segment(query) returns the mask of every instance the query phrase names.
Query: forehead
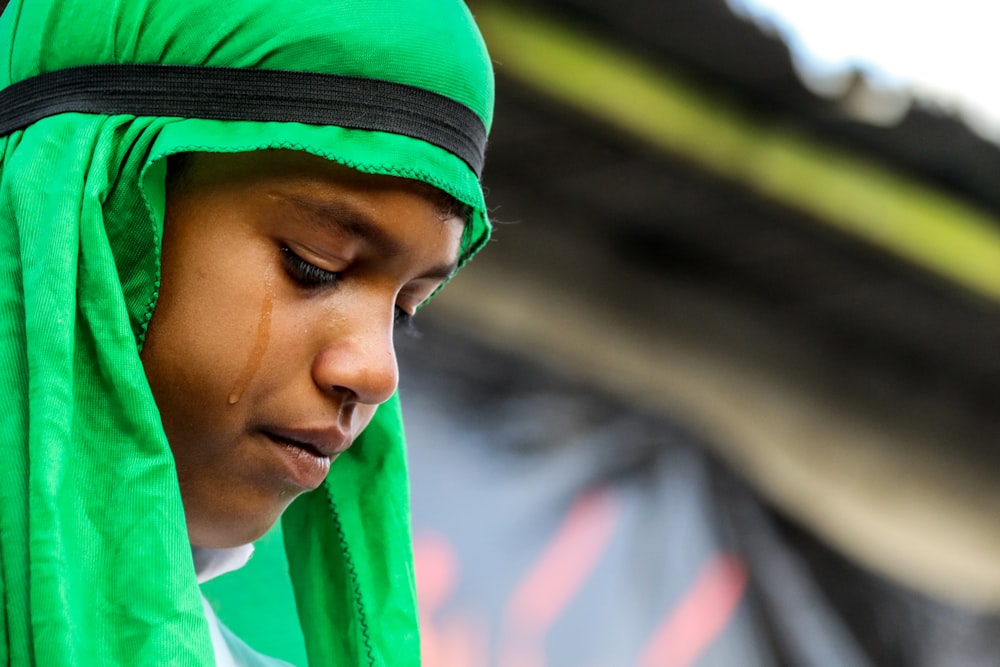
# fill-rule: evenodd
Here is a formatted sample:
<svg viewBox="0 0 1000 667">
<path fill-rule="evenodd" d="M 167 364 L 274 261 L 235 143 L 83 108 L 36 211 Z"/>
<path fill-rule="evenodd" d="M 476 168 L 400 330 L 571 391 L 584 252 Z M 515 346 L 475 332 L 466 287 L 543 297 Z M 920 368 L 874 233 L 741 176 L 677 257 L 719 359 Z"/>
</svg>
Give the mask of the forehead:
<svg viewBox="0 0 1000 667">
<path fill-rule="evenodd" d="M 467 207 L 442 190 L 422 181 L 385 175 L 365 173 L 339 164 L 333 161 L 302 151 L 279 149 L 268 149 L 235 153 L 190 152 L 173 155 L 168 158 L 168 185 L 175 187 L 196 183 L 254 187 L 263 181 L 283 181 L 300 180 L 325 181 L 371 191 L 405 191 L 421 197 L 435 206 L 443 217 L 457 217 L 465 221 Z"/>
</svg>

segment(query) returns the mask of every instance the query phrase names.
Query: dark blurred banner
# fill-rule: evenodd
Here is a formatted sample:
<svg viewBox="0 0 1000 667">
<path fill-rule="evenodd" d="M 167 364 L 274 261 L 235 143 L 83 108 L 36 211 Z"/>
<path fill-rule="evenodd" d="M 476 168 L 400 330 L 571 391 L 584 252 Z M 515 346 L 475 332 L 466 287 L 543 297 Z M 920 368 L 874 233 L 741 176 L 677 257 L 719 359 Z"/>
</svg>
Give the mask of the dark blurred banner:
<svg viewBox="0 0 1000 667">
<path fill-rule="evenodd" d="M 854 566 L 775 513 L 691 437 L 666 420 L 647 416 L 555 373 L 480 346 L 446 330 L 435 329 L 418 341 L 402 341 L 403 395 L 411 446 L 415 543 L 423 628 L 424 664 L 428 667 L 858 667 L 886 665 L 968 667 L 1000 664 L 1000 625 L 997 620 L 959 611 L 904 590 Z"/>
</svg>

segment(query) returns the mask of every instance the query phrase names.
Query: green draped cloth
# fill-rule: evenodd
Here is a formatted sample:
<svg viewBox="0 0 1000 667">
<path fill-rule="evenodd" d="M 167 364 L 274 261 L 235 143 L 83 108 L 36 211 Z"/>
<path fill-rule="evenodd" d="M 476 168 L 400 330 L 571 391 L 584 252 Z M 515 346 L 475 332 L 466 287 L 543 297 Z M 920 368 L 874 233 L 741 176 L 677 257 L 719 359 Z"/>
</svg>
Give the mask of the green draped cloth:
<svg viewBox="0 0 1000 667">
<path fill-rule="evenodd" d="M 195 578 L 174 464 L 140 360 L 143 336 L 156 301 L 165 192 L 165 156 L 189 150 L 228 152 L 280 148 L 308 151 L 359 170 L 424 180 L 473 208 L 464 242 L 465 259 L 486 242 L 488 227 L 479 179 L 462 160 L 438 146 L 397 134 L 303 124 L 62 113 L 0 137 L 0 665 L 56 667 L 63 666 L 212 665 L 213 653 Z M 493 101 L 492 71 L 481 37 L 461 0 L 13 0 L 0 17 L 0 89 L 42 73 L 87 64 L 144 63 L 298 70 L 375 78 L 416 86 L 447 96 L 474 111 L 490 127 Z M 355 446 L 334 464 L 325 486 L 295 501 L 282 518 L 285 550 L 310 665 L 399 667 L 419 664 L 404 444 L 398 400 L 385 404 Z"/>
</svg>

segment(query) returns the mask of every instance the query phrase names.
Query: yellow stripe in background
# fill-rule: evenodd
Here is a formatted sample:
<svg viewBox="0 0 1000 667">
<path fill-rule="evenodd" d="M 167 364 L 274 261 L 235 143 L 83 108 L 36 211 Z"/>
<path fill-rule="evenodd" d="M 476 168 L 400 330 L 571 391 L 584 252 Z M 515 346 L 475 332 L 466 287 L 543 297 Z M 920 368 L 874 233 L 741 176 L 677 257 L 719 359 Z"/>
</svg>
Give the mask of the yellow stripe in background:
<svg viewBox="0 0 1000 667">
<path fill-rule="evenodd" d="M 767 123 L 744 112 L 723 95 L 698 88 L 665 68 L 652 66 L 622 50 L 563 25 L 507 3 L 477 1 L 472 7 L 500 73 L 667 152 L 680 156 L 717 175 L 740 183 L 753 191 L 863 239 L 891 253 L 937 273 L 966 288 L 1000 301 L 1000 218 L 958 198 L 844 150 L 797 133 L 784 126 Z"/>
</svg>

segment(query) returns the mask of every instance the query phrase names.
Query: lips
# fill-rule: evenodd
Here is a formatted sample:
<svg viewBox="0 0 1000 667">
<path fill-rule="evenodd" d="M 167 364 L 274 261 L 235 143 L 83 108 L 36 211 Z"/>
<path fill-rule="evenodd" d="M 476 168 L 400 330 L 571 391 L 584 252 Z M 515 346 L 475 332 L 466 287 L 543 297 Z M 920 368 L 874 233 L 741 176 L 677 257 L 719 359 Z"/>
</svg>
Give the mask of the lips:
<svg viewBox="0 0 1000 667">
<path fill-rule="evenodd" d="M 267 433 L 268 437 L 278 443 L 303 450 L 304 453 L 313 455 L 318 458 L 330 458 L 323 454 L 313 445 L 306 442 L 290 439 L 273 434 Z"/>
<path fill-rule="evenodd" d="M 320 428 L 294 429 L 268 428 L 262 431 L 272 440 L 291 446 L 300 448 L 316 456 L 330 458 L 334 458 L 348 448 L 351 443 L 351 437 L 337 426 Z"/>
<path fill-rule="evenodd" d="M 332 459 L 347 449 L 351 443 L 351 439 L 338 428 L 292 429 L 281 429 L 273 428 L 260 431 L 268 441 L 275 445 L 273 449 L 276 455 L 276 467 L 273 472 L 280 479 L 304 489 L 314 489 L 321 485 L 329 471 Z"/>
</svg>

